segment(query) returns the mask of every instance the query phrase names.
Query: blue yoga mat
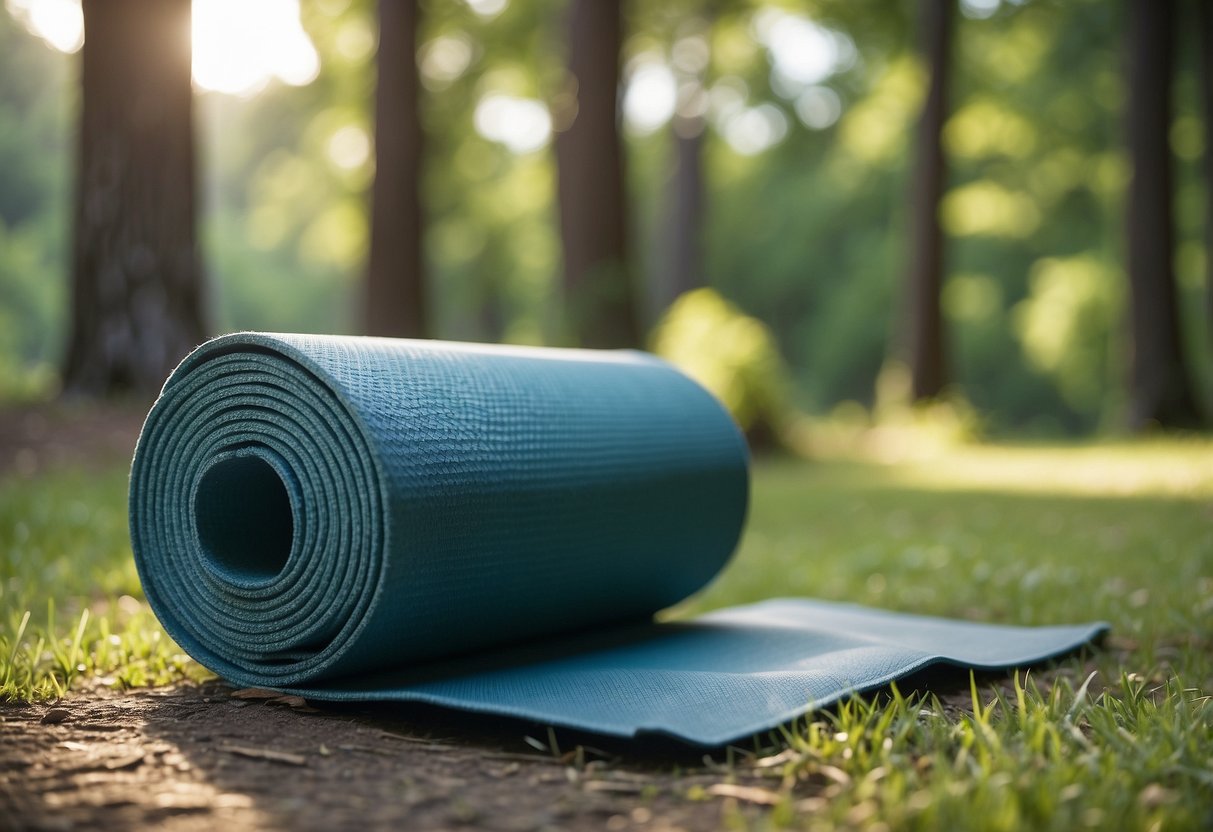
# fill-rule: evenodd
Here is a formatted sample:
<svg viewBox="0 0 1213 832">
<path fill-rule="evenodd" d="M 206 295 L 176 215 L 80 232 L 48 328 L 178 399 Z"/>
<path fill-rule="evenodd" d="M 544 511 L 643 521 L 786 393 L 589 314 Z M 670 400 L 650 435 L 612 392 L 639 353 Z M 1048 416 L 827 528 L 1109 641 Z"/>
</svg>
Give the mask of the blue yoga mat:
<svg viewBox="0 0 1213 832">
<path fill-rule="evenodd" d="M 1105 625 L 1026 628 L 965 623 L 808 600 L 778 600 L 718 611 L 688 622 L 654 623 L 651 616 L 702 588 L 727 562 L 745 525 L 749 454 L 730 416 L 710 394 L 671 366 L 647 353 L 541 349 L 369 338 L 243 333 L 218 338 L 197 349 L 174 371 L 148 416 L 133 459 L 130 494 L 131 544 L 147 598 L 169 634 L 196 660 L 236 684 L 287 690 L 318 700 L 389 700 L 426 702 L 621 736 L 656 732 L 700 744 L 718 744 L 763 731 L 851 693 L 880 686 L 934 662 L 991 670 L 1016 666 L 1070 651 L 1101 633 Z"/>
</svg>

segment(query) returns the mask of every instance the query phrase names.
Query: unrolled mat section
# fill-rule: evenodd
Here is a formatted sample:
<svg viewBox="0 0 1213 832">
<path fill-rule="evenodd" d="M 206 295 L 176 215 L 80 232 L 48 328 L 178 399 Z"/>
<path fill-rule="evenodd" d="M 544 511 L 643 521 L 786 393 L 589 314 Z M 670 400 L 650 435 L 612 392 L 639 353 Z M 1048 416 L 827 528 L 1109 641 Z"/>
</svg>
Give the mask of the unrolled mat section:
<svg viewBox="0 0 1213 832">
<path fill-rule="evenodd" d="M 1024 664 L 1073 649 L 1102 632 L 1102 624 L 1049 628 L 1001 627 L 918 617 L 814 601 L 782 600 L 714 612 L 693 621 L 657 624 L 652 615 L 703 588 L 722 568 L 737 545 L 748 506 L 748 458 L 744 441 L 720 403 L 675 368 L 644 353 L 538 349 L 350 337 L 240 333 L 203 344 L 174 371 L 144 424 L 131 472 L 131 542 L 146 595 L 169 634 L 198 661 L 237 684 L 289 690 L 311 698 L 420 701 L 624 736 L 654 732 L 712 745 L 764 730 L 849 693 L 878 686 L 935 661 L 992 669 Z"/>
</svg>

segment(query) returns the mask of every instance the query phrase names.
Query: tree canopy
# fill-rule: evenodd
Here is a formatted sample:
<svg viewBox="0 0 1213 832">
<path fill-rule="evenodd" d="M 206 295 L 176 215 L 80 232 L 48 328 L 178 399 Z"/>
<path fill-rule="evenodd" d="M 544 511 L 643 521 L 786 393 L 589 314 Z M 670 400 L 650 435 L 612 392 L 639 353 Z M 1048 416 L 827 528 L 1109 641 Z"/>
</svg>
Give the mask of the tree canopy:
<svg viewBox="0 0 1213 832">
<path fill-rule="evenodd" d="M 703 118 L 701 281 L 768 328 L 790 371 L 789 394 L 802 407 L 823 413 L 849 400 L 869 404 L 895 328 L 911 223 L 906 202 L 915 129 L 927 87 L 913 3 L 684 1 L 625 5 L 620 97 L 630 219 L 628 256 L 650 325 L 665 305 L 676 122 L 689 116 Z M 954 21 L 948 113 L 941 136 L 949 167 L 938 214 L 947 253 L 941 300 L 951 378 L 994 431 L 1025 433 L 1085 432 L 1115 424 L 1125 412 L 1127 283 L 1124 214 L 1130 171 L 1125 139 L 1127 15 L 1122 5 L 1092 0 L 963 0 Z M 417 55 L 426 150 L 422 187 L 431 335 L 448 338 L 558 344 L 562 339 L 560 226 L 553 135 L 568 128 L 567 7 L 555 0 L 422 3 Z M 201 193 L 201 233 L 214 327 L 349 332 L 358 330 L 369 235 L 376 8 L 369 0 L 302 2 L 300 22 L 319 60 L 314 79 L 272 79 L 243 96 L 208 90 L 195 74 Z M 0 388 L 9 395 L 47 389 L 63 350 L 77 59 L 40 41 L 21 1 L 0 17 Z M 1204 136 L 1196 28 L 1180 26 L 1168 140 L 1174 163 L 1175 263 L 1182 335 L 1198 394 L 1207 405 L 1213 390 L 1213 362 L 1206 301 Z"/>
</svg>

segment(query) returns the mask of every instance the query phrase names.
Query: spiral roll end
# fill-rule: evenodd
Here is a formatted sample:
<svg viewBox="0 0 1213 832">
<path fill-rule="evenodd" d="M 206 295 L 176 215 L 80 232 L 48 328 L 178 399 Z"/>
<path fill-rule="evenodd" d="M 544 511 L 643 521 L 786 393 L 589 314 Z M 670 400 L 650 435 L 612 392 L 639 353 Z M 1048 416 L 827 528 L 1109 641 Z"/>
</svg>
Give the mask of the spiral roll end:
<svg viewBox="0 0 1213 832">
<path fill-rule="evenodd" d="M 171 636 L 192 656 L 231 680 L 252 685 L 283 686 L 342 672 L 352 643 L 373 606 L 387 554 L 382 476 L 367 435 L 343 397 L 309 365 L 309 358 L 268 337 L 247 334 L 221 337 L 200 347 L 175 370 L 147 418 L 135 453 L 130 484 L 130 527 L 135 560 L 148 600 Z"/>
</svg>

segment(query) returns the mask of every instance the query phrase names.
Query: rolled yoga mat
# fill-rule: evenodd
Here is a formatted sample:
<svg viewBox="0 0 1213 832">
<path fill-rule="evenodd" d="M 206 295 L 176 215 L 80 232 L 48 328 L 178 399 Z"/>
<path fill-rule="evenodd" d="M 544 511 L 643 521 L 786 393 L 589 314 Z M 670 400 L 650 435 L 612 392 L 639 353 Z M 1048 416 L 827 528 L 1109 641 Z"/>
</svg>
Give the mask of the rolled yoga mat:
<svg viewBox="0 0 1213 832">
<path fill-rule="evenodd" d="M 724 566 L 742 533 L 748 498 L 748 453 L 730 416 L 710 394 L 670 365 L 644 353 L 541 349 L 368 338 L 244 333 L 217 338 L 196 350 L 174 371 L 148 416 L 133 461 L 130 491 L 131 542 L 147 599 L 170 635 L 199 662 L 236 684 L 285 690 L 316 700 L 413 700 L 620 736 L 656 733 L 710 746 L 772 728 L 808 711 L 939 661 L 986 670 L 1017 666 L 1069 651 L 1100 634 L 1105 625 L 1027 628 L 957 622 L 808 600 L 778 600 L 718 611 L 688 622 L 654 623 L 653 614 L 701 589 Z"/>
</svg>

